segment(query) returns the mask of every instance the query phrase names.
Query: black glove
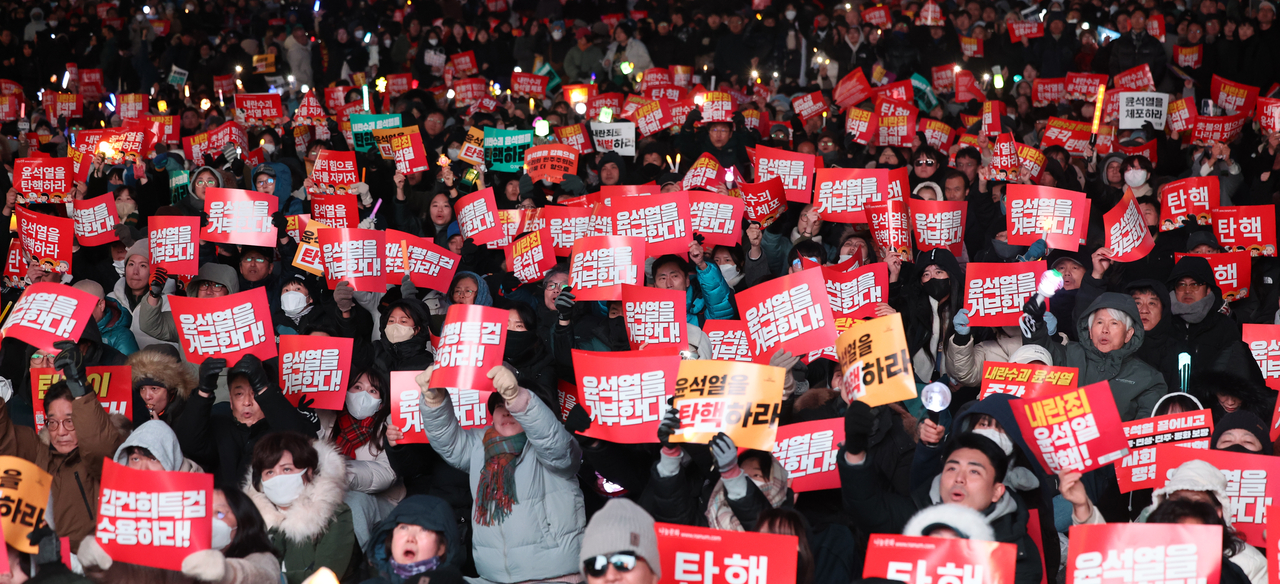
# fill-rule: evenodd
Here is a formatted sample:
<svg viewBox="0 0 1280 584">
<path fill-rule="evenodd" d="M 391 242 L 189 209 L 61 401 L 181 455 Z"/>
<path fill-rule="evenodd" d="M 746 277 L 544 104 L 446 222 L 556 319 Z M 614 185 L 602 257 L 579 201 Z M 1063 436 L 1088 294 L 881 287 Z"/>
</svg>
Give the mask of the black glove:
<svg viewBox="0 0 1280 584">
<path fill-rule="evenodd" d="M 674 408 L 669 408 L 658 428 L 657 434 L 660 442 L 663 447 L 670 447 L 669 438 L 680 428 L 681 422 L 679 416 L 678 410 Z"/>
<path fill-rule="evenodd" d="M 1038 300 L 1036 294 L 1031 294 L 1024 303 L 1023 308 L 1023 313 L 1031 317 L 1034 322 L 1039 322 L 1043 321 L 1046 306 L 1043 302 Z"/>
<path fill-rule="evenodd" d="M 128 225 L 120 224 L 113 227 L 113 232 L 118 238 L 122 244 L 126 248 L 132 247 L 137 241 L 133 231 Z"/>
<path fill-rule="evenodd" d="M 254 355 L 249 354 L 243 356 L 240 360 L 231 370 L 229 376 L 240 375 L 246 376 L 255 394 L 261 395 L 268 387 L 270 382 L 262 363 L 261 359 Z"/>
<path fill-rule="evenodd" d="M 1197 219 L 1196 215 L 1189 213 L 1182 219 L 1181 224 L 1182 228 L 1194 228 L 1199 227 L 1198 219 Z"/>
<path fill-rule="evenodd" d="M 287 219 L 281 211 L 278 211 L 272 215 L 272 224 L 277 230 L 277 241 L 283 240 L 289 237 L 287 226 Z"/>
<path fill-rule="evenodd" d="M 227 361 L 223 358 L 206 358 L 200 366 L 198 376 L 199 385 L 197 389 L 200 392 L 211 396 L 215 394 L 220 374 L 227 366 Z"/>
<path fill-rule="evenodd" d="M 686 119 L 686 125 L 691 125 L 696 123 L 702 121 L 703 117 L 701 113 L 700 108 L 695 107 L 688 112 Z"/>
<path fill-rule="evenodd" d="M 314 398 L 310 398 L 305 395 L 300 396 L 300 397 L 297 409 L 301 414 L 314 424 L 319 421 L 317 412 L 313 408 L 312 406 L 315 402 Z"/>
<path fill-rule="evenodd" d="M 560 184 L 560 189 L 567 193 L 576 196 L 581 196 L 586 194 L 586 188 L 580 177 L 575 174 L 565 173 L 562 177 Z"/>
<path fill-rule="evenodd" d="M 82 355 L 76 342 L 68 340 L 55 342 L 53 347 L 60 351 L 54 359 L 54 368 L 62 372 L 66 382 L 73 396 L 77 398 L 86 394 L 87 381 Z"/>
<path fill-rule="evenodd" d="M 577 300 L 568 287 L 567 287 L 560 292 L 555 301 L 555 305 L 558 313 L 559 319 L 567 321 L 571 320 L 571 316 Z"/>
<path fill-rule="evenodd" d="M 155 272 L 150 283 L 149 292 L 153 298 L 160 299 L 163 294 L 163 291 L 168 279 L 167 269 L 160 267 L 156 267 Z"/>
<path fill-rule="evenodd" d="M 590 427 L 591 423 L 590 415 L 581 404 L 575 404 L 568 414 L 564 425 L 567 430 L 572 433 L 580 433 Z"/>
<path fill-rule="evenodd" d="M 855 401 L 848 408 L 845 414 L 845 450 L 851 454 L 859 454 L 866 451 L 870 435 L 873 429 L 874 419 L 871 409 L 865 402 Z"/>
</svg>

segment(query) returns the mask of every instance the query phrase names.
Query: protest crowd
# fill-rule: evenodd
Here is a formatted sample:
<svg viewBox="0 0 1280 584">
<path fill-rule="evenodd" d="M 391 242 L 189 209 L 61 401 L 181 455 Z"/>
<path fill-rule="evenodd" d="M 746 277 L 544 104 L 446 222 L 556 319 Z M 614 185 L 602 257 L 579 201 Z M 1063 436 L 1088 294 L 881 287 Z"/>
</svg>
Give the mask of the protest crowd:
<svg viewBox="0 0 1280 584">
<path fill-rule="evenodd" d="M 1280 185 L 1280 37 L 1273 0 L 696 0 L 241 0 L 13 0 L 0 16 L 0 146 L 4 258 L 0 311 L 0 582 L 223 583 L 582 583 L 826 584 L 870 580 L 933 584 L 1269 584 L 1279 556 L 1280 444 L 1280 270 L 1276 230 Z"/>
</svg>

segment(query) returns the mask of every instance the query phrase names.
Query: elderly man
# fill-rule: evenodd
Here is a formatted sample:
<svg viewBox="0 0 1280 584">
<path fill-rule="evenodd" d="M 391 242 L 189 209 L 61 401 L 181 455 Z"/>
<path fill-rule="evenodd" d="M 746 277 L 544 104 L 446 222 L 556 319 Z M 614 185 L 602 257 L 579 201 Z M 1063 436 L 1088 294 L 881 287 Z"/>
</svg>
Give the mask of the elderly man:
<svg viewBox="0 0 1280 584">
<path fill-rule="evenodd" d="M 180 339 L 171 312 L 167 311 L 168 303 L 163 291 L 168 279 L 167 273 L 160 271 L 153 277 L 149 291 L 144 301 L 139 303 L 137 314 L 142 332 L 159 340 L 177 343 Z M 214 298 L 240 292 L 237 274 L 234 268 L 223 264 L 207 263 L 201 265 L 197 276 L 186 285 L 187 296 L 197 298 Z"/>
</svg>

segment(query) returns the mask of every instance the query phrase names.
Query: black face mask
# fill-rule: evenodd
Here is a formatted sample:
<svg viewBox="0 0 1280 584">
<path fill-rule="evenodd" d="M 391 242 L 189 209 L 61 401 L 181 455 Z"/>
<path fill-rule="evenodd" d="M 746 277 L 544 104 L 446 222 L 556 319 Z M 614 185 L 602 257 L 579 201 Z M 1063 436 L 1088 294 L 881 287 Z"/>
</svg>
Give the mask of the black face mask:
<svg viewBox="0 0 1280 584">
<path fill-rule="evenodd" d="M 1247 449 L 1244 445 L 1236 444 L 1226 448 L 1220 448 L 1216 450 L 1231 452 L 1247 454 L 1260 454 L 1256 452 Z"/>
<path fill-rule="evenodd" d="M 510 361 L 515 361 L 520 360 L 534 350 L 538 340 L 535 331 L 516 331 L 508 330 L 506 334 L 507 341 L 504 347 L 504 359 Z"/>
<path fill-rule="evenodd" d="M 950 279 L 937 279 L 935 278 L 923 283 L 922 286 L 926 294 L 935 300 L 940 301 L 951 293 L 951 284 Z"/>
<path fill-rule="evenodd" d="M 993 250 L 997 256 L 1003 259 L 1010 259 L 1015 257 L 1018 253 L 1021 247 L 1012 245 L 994 238 L 992 241 Z"/>
</svg>

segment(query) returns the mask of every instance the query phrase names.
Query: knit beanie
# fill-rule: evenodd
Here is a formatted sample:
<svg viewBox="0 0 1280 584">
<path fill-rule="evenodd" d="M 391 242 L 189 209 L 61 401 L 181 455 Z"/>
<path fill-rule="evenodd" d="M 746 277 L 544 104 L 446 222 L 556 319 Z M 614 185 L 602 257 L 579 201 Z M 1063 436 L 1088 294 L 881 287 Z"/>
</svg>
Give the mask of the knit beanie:
<svg viewBox="0 0 1280 584">
<path fill-rule="evenodd" d="M 609 501 L 591 517 L 584 534 L 580 551 L 580 564 L 592 557 L 626 551 L 632 551 L 647 562 L 653 573 L 661 579 L 661 565 L 654 519 L 640 506 L 627 498 L 617 498 Z"/>
</svg>

